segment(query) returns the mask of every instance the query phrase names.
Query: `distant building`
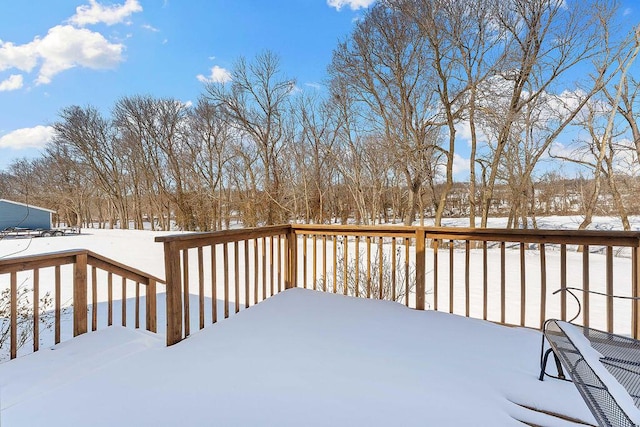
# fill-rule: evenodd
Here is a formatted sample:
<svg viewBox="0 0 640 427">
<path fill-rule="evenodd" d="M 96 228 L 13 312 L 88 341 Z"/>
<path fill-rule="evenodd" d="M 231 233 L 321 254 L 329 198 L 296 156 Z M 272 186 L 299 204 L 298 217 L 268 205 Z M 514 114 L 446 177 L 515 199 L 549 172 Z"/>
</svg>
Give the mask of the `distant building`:
<svg viewBox="0 0 640 427">
<path fill-rule="evenodd" d="M 57 212 L 52 210 L 4 199 L 0 199 L 0 230 L 14 227 L 18 228 L 39 229 L 43 229 L 48 230 L 52 228 L 52 215 Z"/>
</svg>

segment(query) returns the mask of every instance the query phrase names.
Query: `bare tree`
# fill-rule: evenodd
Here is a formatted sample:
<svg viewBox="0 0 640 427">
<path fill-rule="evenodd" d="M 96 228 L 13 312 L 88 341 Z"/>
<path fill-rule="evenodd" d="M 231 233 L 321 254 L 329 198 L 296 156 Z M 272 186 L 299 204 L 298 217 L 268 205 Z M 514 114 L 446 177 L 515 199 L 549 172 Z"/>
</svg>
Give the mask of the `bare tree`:
<svg viewBox="0 0 640 427">
<path fill-rule="evenodd" d="M 628 92 L 627 75 L 640 51 L 640 26 L 634 29 L 628 36 L 618 43 L 610 44 L 607 36 L 605 40 L 607 49 L 599 59 L 599 68 L 604 69 L 612 65 L 613 71 L 610 78 L 605 83 L 615 82 L 615 95 L 603 84 L 604 99 L 590 104 L 580 124 L 588 132 L 589 138 L 586 142 L 586 155 L 566 157 L 563 159 L 589 166 L 593 171 L 593 188 L 585 199 L 584 212 L 584 218 L 578 229 L 584 229 L 590 225 L 601 191 L 603 177 L 607 179 L 615 203 L 626 230 L 630 228 L 623 203 L 620 196 L 615 178 L 614 158 L 619 151 L 614 142 L 616 134 L 616 116 L 622 111 L 622 116 L 627 120 L 628 101 L 621 101 Z"/>
<path fill-rule="evenodd" d="M 282 191 L 278 164 L 278 155 L 284 146 L 285 126 L 285 117 L 289 97 L 295 87 L 295 80 L 282 77 L 279 67 L 279 59 L 274 53 L 267 51 L 256 56 L 253 62 L 248 63 L 243 56 L 238 60 L 231 71 L 232 81 L 228 83 L 211 83 L 206 86 L 207 96 L 212 104 L 224 111 L 230 124 L 256 145 L 263 173 L 263 190 L 268 198 L 267 212 L 265 220 L 268 225 L 285 220 L 285 214 L 282 208 L 280 196 Z"/>
<path fill-rule="evenodd" d="M 496 135 L 489 163 L 487 183 L 482 196 L 483 205 L 482 226 L 486 226 L 495 184 L 499 173 L 501 159 L 509 142 L 513 141 L 512 134 L 518 130 L 515 126 L 522 117 L 525 108 L 536 104 L 540 98 L 552 93 L 560 86 L 566 87 L 570 81 L 565 77 L 577 66 L 584 63 L 602 50 L 603 35 L 606 31 L 606 23 L 612 12 L 612 2 L 573 2 L 569 8 L 564 0 L 516 0 L 497 4 L 494 21 L 504 28 L 505 38 L 504 43 L 505 59 L 497 77 L 497 83 L 506 90 L 504 101 L 492 116 Z M 548 129 L 545 140 L 548 145 L 567 127 L 592 95 L 601 89 L 607 68 L 596 69 L 596 77 L 591 88 L 587 89 L 580 101 L 569 108 L 564 118 Z M 529 168 L 533 168 L 537 161 L 534 157 Z"/>
<path fill-rule="evenodd" d="M 89 168 L 98 187 L 110 200 L 120 221 L 120 228 L 128 229 L 128 218 L 127 197 L 128 189 L 122 161 L 123 157 L 116 130 L 111 121 L 103 117 L 97 108 L 72 106 L 63 109 L 60 114 L 61 120 L 53 124 L 56 134 L 53 143 L 68 147 L 68 153 L 77 161 Z M 114 227 L 113 219 L 109 226 Z"/>
<path fill-rule="evenodd" d="M 302 202 L 304 206 L 304 216 L 305 222 L 323 223 L 330 219 L 329 205 L 327 201 L 335 171 L 335 159 L 332 152 L 337 143 L 339 129 L 341 125 L 338 115 L 330 102 L 319 98 L 317 94 L 310 96 L 304 94 L 298 98 L 294 108 L 294 114 L 299 128 L 298 141 L 293 148 L 296 158 L 296 165 L 302 186 Z"/>
<path fill-rule="evenodd" d="M 200 219 L 198 228 L 203 231 L 213 229 L 222 228 L 223 183 L 224 171 L 231 156 L 230 143 L 233 138 L 232 129 L 223 118 L 223 112 L 203 96 L 189 115 L 189 137 L 186 142 L 192 167 L 195 174 L 193 178 L 195 190 L 204 204 L 198 211 L 197 215 Z"/>
<path fill-rule="evenodd" d="M 426 40 L 413 20 L 382 3 L 372 7 L 358 24 L 350 38 L 335 49 L 329 72 L 331 78 L 340 81 L 339 85 L 351 93 L 352 100 L 361 104 L 362 119 L 371 122 L 373 133 L 380 135 L 377 139 L 383 142 L 387 151 L 393 155 L 392 162 L 405 178 L 408 195 L 404 221 L 408 225 L 414 221 L 423 184 L 433 169 L 435 147 L 439 142 L 439 124 L 434 122 L 439 110 L 435 101 L 435 79 L 428 65 L 432 58 L 426 49 Z"/>
</svg>

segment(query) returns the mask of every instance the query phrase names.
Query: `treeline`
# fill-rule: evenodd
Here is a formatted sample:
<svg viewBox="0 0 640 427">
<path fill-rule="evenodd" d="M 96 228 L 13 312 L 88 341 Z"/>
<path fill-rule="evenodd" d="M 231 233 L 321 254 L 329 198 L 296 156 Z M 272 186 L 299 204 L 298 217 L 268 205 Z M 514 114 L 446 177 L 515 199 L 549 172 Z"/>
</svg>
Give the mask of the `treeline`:
<svg viewBox="0 0 640 427">
<path fill-rule="evenodd" d="M 356 25 L 352 34 L 335 48 L 325 85 L 319 89 L 301 88 L 280 70 L 278 57 L 269 50 L 250 60 L 239 58 L 232 69 L 230 82 L 209 82 L 195 104 L 151 96 L 132 96 L 119 99 L 107 113 L 90 106 L 64 107 L 54 125 L 55 137 L 39 159 L 16 161 L 0 178 L 1 196 L 56 209 L 64 223 L 81 225 L 96 222 L 128 228 L 130 220 L 139 229 L 148 220 L 155 228 L 167 229 L 173 220 L 181 229 L 206 231 L 226 228 L 234 220 L 249 226 L 296 221 L 320 223 L 332 221 L 367 223 L 399 221 L 409 223 L 433 215 L 438 226 L 446 215 L 468 215 L 471 226 L 486 226 L 489 215 L 506 212 L 513 227 L 524 225 L 537 215 L 575 210 L 578 205 L 587 226 L 598 209 L 612 210 L 624 220 L 638 209 L 632 196 L 640 148 L 634 61 L 640 48 L 639 29 L 624 30 L 624 14 L 613 1 L 529 0 L 390 0 L 377 2 Z M 548 203 L 541 200 L 548 188 L 563 181 L 558 169 L 571 161 L 583 174 L 579 187 L 564 195 L 556 191 Z M 456 184 L 454 174 L 468 169 L 469 179 Z M 573 144 L 558 145 L 559 136 Z"/>
</svg>

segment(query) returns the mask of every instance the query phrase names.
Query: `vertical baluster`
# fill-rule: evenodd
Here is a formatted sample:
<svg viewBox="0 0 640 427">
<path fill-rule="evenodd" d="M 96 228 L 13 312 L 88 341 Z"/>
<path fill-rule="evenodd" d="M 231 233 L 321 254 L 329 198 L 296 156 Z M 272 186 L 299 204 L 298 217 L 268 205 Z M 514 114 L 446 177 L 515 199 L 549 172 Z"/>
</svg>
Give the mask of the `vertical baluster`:
<svg viewBox="0 0 640 427">
<path fill-rule="evenodd" d="M 276 260 L 277 270 L 277 289 L 278 293 L 282 291 L 282 282 L 281 265 L 282 261 L 281 256 L 281 244 L 282 238 L 279 234 L 276 241 L 277 245 L 276 250 L 277 256 Z"/>
<path fill-rule="evenodd" d="M 360 236 L 356 235 L 355 238 L 355 292 L 355 296 L 358 297 L 360 296 L 359 283 L 360 249 L 359 251 Z"/>
<path fill-rule="evenodd" d="M 283 251 L 284 265 L 284 285 L 285 289 L 295 288 L 299 286 L 298 283 L 298 243 L 299 239 L 293 227 L 290 231 L 283 235 L 284 247 Z"/>
<path fill-rule="evenodd" d="M 190 251 L 186 248 L 182 250 L 182 262 L 183 284 L 183 301 L 184 323 L 185 337 L 190 336 L 190 297 L 189 286 L 190 288 L 189 279 L 189 260 L 188 251 Z"/>
<path fill-rule="evenodd" d="M 344 248 L 343 255 L 343 295 L 348 295 L 348 237 L 346 234 L 343 238 L 343 244 Z"/>
<path fill-rule="evenodd" d="M 488 263 L 487 242 L 485 241 L 482 242 L 483 262 L 483 319 L 487 321 L 488 313 Z"/>
<path fill-rule="evenodd" d="M 108 272 L 107 276 L 108 296 L 108 318 L 107 320 L 108 326 L 112 326 L 113 322 L 113 274 L 112 272 Z"/>
<path fill-rule="evenodd" d="M 266 255 L 267 251 L 266 242 L 266 237 L 263 237 L 262 240 L 262 300 L 266 299 L 267 295 L 267 274 Z"/>
<path fill-rule="evenodd" d="M 55 266 L 54 274 L 55 278 L 55 296 L 54 309 L 55 313 L 54 326 L 54 343 L 56 344 L 60 343 L 61 337 L 61 266 Z"/>
<path fill-rule="evenodd" d="M 541 296 L 540 319 L 540 329 L 542 329 L 546 318 L 546 304 L 547 282 L 546 255 L 545 244 L 541 243 L 539 246 L 540 250 L 541 279 Z"/>
<path fill-rule="evenodd" d="M 612 295 L 614 294 L 613 283 L 613 247 L 607 245 L 606 256 L 606 292 L 609 296 L 608 295 L 606 303 L 607 323 L 607 330 L 609 333 L 613 333 L 614 322 L 613 299 Z"/>
<path fill-rule="evenodd" d="M 405 304 L 408 308 L 409 304 L 409 266 L 410 240 L 409 238 L 405 238 L 405 296 Z"/>
<path fill-rule="evenodd" d="M 307 284 L 307 240 L 308 236 L 306 234 L 302 234 L 303 252 L 303 285 L 304 289 L 307 289 L 308 285 Z"/>
<path fill-rule="evenodd" d="M 323 289 L 322 289 L 325 293 L 327 290 L 327 236 L 323 234 L 323 272 L 322 276 L 323 284 Z"/>
<path fill-rule="evenodd" d="M 212 243 L 211 248 L 211 287 L 212 301 L 211 305 L 212 323 L 217 323 L 217 262 L 216 245 Z"/>
<path fill-rule="evenodd" d="M 561 244 L 560 253 L 560 285 L 561 289 L 565 289 L 567 285 L 567 244 Z M 561 320 L 566 322 L 567 304 L 566 291 L 560 291 L 561 313 Z"/>
<path fill-rule="evenodd" d="M 506 242 L 502 241 L 500 243 L 501 275 L 501 296 L 500 294 L 501 302 L 501 323 L 505 324 L 506 314 L 506 253 Z"/>
<path fill-rule="evenodd" d="M 632 250 L 631 274 L 632 278 L 631 288 L 632 297 L 637 298 L 640 296 L 640 274 L 639 270 L 640 264 L 640 249 L 637 247 L 633 247 Z M 631 318 L 632 335 L 634 339 L 640 339 L 640 319 L 637 318 L 640 314 L 640 300 L 637 299 L 632 301 L 632 320 Z"/>
<path fill-rule="evenodd" d="M 244 239 L 243 244 L 243 248 L 244 258 L 243 263 L 245 268 L 244 269 L 245 293 L 245 308 L 249 308 L 250 304 L 250 284 L 249 261 L 249 241 Z"/>
<path fill-rule="evenodd" d="M 11 272 L 10 275 L 10 359 L 15 359 L 17 356 L 17 323 L 18 319 L 17 314 L 17 300 L 18 296 L 17 287 L 17 272 Z"/>
<path fill-rule="evenodd" d="M 313 290 L 317 290 L 317 236 L 318 235 L 314 234 L 312 240 L 313 247 L 312 250 L 312 274 L 313 286 Z"/>
<path fill-rule="evenodd" d="M 466 239 L 465 244 L 465 313 L 466 317 L 470 317 L 470 241 Z"/>
<path fill-rule="evenodd" d="M 366 279 L 367 283 L 366 288 L 366 297 L 367 299 L 371 298 L 371 236 L 366 236 L 366 274 Z"/>
<path fill-rule="evenodd" d="M 136 281 L 136 285 L 135 290 L 136 294 L 135 303 L 135 328 L 139 330 L 140 324 L 140 283 Z"/>
<path fill-rule="evenodd" d="M 520 299 L 520 326 L 525 326 L 526 306 L 526 275 L 525 252 L 525 244 L 522 242 L 520 242 Z"/>
<path fill-rule="evenodd" d="M 235 241 L 234 244 L 234 297 L 235 303 L 234 305 L 235 313 L 238 313 L 240 309 L 239 282 L 239 242 Z"/>
<path fill-rule="evenodd" d="M 148 279 L 146 290 L 146 330 L 153 332 L 157 332 L 157 310 L 156 281 L 152 279 Z"/>
<path fill-rule="evenodd" d="M 416 243 L 416 302 L 415 308 L 418 310 L 424 310 L 426 307 L 425 301 L 426 297 L 426 287 L 425 283 L 426 275 L 426 231 L 423 227 L 416 229 L 415 233 Z"/>
<path fill-rule="evenodd" d="M 269 239 L 270 244 L 269 253 L 269 274 L 270 292 L 270 296 L 273 296 L 275 294 L 274 273 L 274 240 L 273 236 L 270 236 Z"/>
<path fill-rule="evenodd" d="M 197 247 L 198 269 L 198 282 L 199 304 L 199 329 L 203 329 L 205 326 L 205 315 L 204 276 L 204 258 L 203 247 Z"/>
<path fill-rule="evenodd" d="M 35 268 L 33 278 L 33 350 L 34 352 L 38 351 L 40 338 L 39 337 L 39 313 L 40 309 L 39 304 L 40 300 L 39 283 L 39 276 L 40 270 L 37 268 Z"/>
<path fill-rule="evenodd" d="M 224 317 L 225 319 L 229 317 L 229 278 L 228 255 L 228 242 L 223 243 L 223 261 L 224 277 L 223 281 L 224 289 Z"/>
<path fill-rule="evenodd" d="M 126 278 L 122 277 L 121 291 L 122 293 L 121 315 L 122 317 L 121 322 L 123 327 L 126 327 L 127 319 L 127 307 L 126 286 Z"/>
<path fill-rule="evenodd" d="M 254 304 L 258 304 L 259 282 L 259 258 L 258 241 L 257 239 L 253 239 L 254 263 Z"/>
<path fill-rule="evenodd" d="M 392 237 L 391 240 L 391 287 L 392 285 L 391 295 L 392 301 L 396 301 L 396 288 L 397 284 L 396 279 L 396 264 L 397 260 L 396 253 L 396 237 Z"/>
<path fill-rule="evenodd" d="M 379 257 L 378 261 L 379 265 L 378 272 L 378 286 L 379 290 L 378 295 L 378 299 L 382 300 L 384 296 L 383 290 L 384 292 L 383 273 L 383 238 L 381 235 L 378 239 L 378 251 Z"/>
<path fill-rule="evenodd" d="M 450 299 L 449 304 L 449 312 L 452 313 L 454 312 L 454 264 L 455 260 L 454 253 L 454 241 L 449 239 L 449 295 Z"/>
<path fill-rule="evenodd" d="M 439 240 L 434 238 L 433 243 L 433 281 L 434 303 L 434 310 L 438 311 L 438 299 L 439 291 L 438 293 L 439 288 L 438 283 L 438 256 Z"/>
<path fill-rule="evenodd" d="M 92 266 L 92 272 L 91 276 L 92 284 L 92 327 L 92 331 L 97 331 L 97 270 L 95 266 Z"/>
<path fill-rule="evenodd" d="M 333 234 L 332 238 L 333 248 L 333 293 L 337 293 L 337 236 Z"/>
<path fill-rule="evenodd" d="M 584 244 L 583 261 L 583 288 L 585 292 L 583 292 L 583 326 L 589 327 L 589 298 L 590 280 L 589 273 L 590 275 L 589 262 L 589 246 Z"/>
</svg>

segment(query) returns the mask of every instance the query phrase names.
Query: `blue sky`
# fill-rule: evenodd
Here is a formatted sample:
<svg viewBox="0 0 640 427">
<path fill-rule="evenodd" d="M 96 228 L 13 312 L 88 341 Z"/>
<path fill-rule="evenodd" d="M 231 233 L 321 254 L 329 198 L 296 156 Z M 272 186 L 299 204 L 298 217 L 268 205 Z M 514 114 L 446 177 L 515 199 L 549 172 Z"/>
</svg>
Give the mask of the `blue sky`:
<svg viewBox="0 0 640 427">
<path fill-rule="evenodd" d="M 223 77 L 240 55 L 250 59 L 267 48 L 280 56 L 282 70 L 286 76 L 296 78 L 298 87 L 304 90 L 314 90 L 313 86 L 323 81 L 332 53 L 338 42 L 349 35 L 355 22 L 375 0 L 39 0 L 17 1 L 3 0 L 0 4 L 0 171 L 17 158 L 38 156 L 42 147 L 51 136 L 51 124 L 56 121 L 60 110 L 71 105 L 95 106 L 107 114 L 116 101 L 123 96 L 144 95 L 175 98 L 184 102 L 196 100 L 204 91 L 204 81 Z M 638 21 L 638 0 L 622 0 L 620 13 L 628 26 Z M 456 153 L 456 168 L 464 180 L 468 176 L 468 165 L 463 153 Z M 459 147 L 466 147 L 463 140 Z"/>
<path fill-rule="evenodd" d="M 31 0 L 27 1 L 3 1 L 0 7 L 0 170 L 4 169 L 16 158 L 36 156 L 50 135 L 49 125 L 56 121 L 59 110 L 70 105 L 93 105 L 108 112 L 118 98 L 139 94 L 172 97 L 184 101 L 195 101 L 204 90 L 203 79 L 221 78 L 239 56 L 251 58 L 266 48 L 279 54 L 284 74 L 297 79 L 298 86 L 304 88 L 324 80 L 333 47 L 351 32 L 353 23 L 373 0 L 57 0 Z"/>
</svg>

